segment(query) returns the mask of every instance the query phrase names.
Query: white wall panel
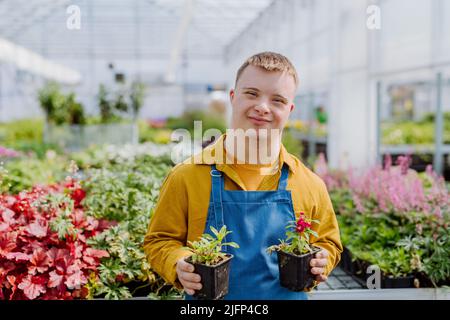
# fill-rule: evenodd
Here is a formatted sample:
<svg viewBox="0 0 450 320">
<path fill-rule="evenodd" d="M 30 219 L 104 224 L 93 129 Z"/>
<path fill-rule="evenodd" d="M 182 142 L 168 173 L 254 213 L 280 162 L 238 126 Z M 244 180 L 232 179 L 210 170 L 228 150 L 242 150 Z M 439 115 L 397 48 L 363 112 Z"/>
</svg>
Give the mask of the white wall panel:
<svg viewBox="0 0 450 320">
<path fill-rule="evenodd" d="M 381 3 L 382 22 L 381 35 L 382 40 L 381 44 L 382 64 L 381 69 L 386 70 L 409 68 L 416 66 L 424 66 L 431 62 L 431 15 L 432 1 L 424 0 L 389 0 Z"/>
</svg>

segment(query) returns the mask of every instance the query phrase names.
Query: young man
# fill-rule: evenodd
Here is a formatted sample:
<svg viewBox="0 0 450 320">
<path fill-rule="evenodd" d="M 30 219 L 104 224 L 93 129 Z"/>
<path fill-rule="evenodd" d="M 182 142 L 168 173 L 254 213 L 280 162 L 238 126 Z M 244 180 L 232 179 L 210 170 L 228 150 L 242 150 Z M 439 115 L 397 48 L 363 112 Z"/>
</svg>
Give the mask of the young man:
<svg viewBox="0 0 450 320">
<path fill-rule="evenodd" d="M 229 249 L 235 258 L 231 261 L 229 292 L 225 299 L 306 299 L 305 292 L 292 292 L 280 286 L 276 253 L 268 256 L 266 248 L 285 238 L 286 225 L 303 213 L 308 218 L 320 220 L 320 224 L 313 224 L 313 229 L 319 234 L 311 242 L 322 249 L 311 261 L 311 271 L 317 283 L 326 280 L 327 276 L 339 261 L 342 250 L 336 217 L 325 185 L 322 180 L 301 163 L 299 159 L 288 153 L 281 143 L 281 134 L 294 107 L 293 102 L 298 84 L 298 78 L 295 68 L 285 56 L 270 52 L 263 52 L 250 57 L 237 72 L 235 88 L 229 92 L 232 108 L 231 128 L 211 145 L 204 149 L 202 153 L 174 167 L 162 186 L 159 199 L 145 238 L 144 248 L 150 264 L 165 280 L 186 291 L 188 298 L 201 288 L 200 275 L 193 273 L 194 267 L 183 259 L 192 253 L 182 247 L 188 242 L 196 240 L 212 226 L 218 229 L 224 224 L 232 232 L 226 240 L 239 243 L 240 249 Z"/>
</svg>

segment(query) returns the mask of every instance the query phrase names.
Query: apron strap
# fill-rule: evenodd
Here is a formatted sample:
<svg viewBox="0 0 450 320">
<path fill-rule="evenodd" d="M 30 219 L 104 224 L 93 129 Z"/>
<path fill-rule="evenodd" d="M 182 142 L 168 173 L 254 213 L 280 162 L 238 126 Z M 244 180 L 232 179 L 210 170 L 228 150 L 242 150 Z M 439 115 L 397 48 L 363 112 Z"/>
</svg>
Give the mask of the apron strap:
<svg viewBox="0 0 450 320">
<path fill-rule="evenodd" d="M 278 186 L 278 190 L 286 190 L 288 180 L 289 170 L 288 166 L 285 164 L 283 164 L 283 165 L 279 182 Z"/>
<path fill-rule="evenodd" d="M 212 178 L 212 193 L 214 209 L 214 213 L 215 227 L 219 231 L 224 224 L 223 208 L 222 201 L 222 193 L 224 186 L 223 172 L 217 170 L 215 165 L 212 165 L 210 173 Z M 226 247 L 225 250 L 226 252 Z"/>
</svg>

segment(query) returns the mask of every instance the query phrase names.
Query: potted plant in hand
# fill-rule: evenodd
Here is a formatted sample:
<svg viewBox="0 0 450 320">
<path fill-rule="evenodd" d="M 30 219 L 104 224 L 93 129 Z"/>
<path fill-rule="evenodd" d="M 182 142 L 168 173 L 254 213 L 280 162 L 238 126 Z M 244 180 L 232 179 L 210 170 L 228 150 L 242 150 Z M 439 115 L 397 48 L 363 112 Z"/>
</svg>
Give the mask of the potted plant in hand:
<svg viewBox="0 0 450 320">
<path fill-rule="evenodd" d="M 280 244 L 270 246 L 266 251 L 271 254 L 273 251 L 277 251 L 278 257 L 278 262 L 280 277 L 280 284 L 285 287 L 293 291 L 302 291 L 307 288 L 312 287 L 314 278 L 310 271 L 310 262 L 314 255 L 322 249 L 310 244 L 310 235 L 317 237 L 317 233 L 311 229 L 312 223 L 319 223 L 318 220 L 305 219 L 303 211 L 297 221 L 291 221 L 286 228 L 288 229 L 286 233 L 286 240 L 280 240 Z"/>
<path fill-rule="evenodd" d="M 194 272 L 201 276 L 202 289 L 197 291 L 193 296 L 199 299 L 210 299 L 215 300 L 223 298 L 228 292 L 230 262 L 234 255 L 222 252 L 222 248 L 226 246 L 230 246 L 235 248 L 239 248 L 238 244 L 233 242 L 223 243 L 224 237 L 232 231 L 227 231 L 225 224 L 219 231 L 211 226 L 210 228 L 213 234 L 203 234 L 199 240 L 194 242 L 188 241 L 189 247 L 185 247 L 194 253 L 185 259 L 185 261 L 194 265 Z"/>
</svg>

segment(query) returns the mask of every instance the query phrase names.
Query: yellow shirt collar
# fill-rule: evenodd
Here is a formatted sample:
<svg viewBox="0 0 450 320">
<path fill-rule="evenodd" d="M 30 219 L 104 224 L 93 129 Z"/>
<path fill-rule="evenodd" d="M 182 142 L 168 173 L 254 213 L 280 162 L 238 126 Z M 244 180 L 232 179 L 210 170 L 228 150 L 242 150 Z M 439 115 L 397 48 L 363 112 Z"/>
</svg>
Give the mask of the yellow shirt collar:
<svg viewBox="0 0 450 320">
<path fill-rule="evenodd" d="M 223 171 L 224 167 L 228 167 L 225 160 L 224 147 L 225 134 L 222 134 L 215 142 L 204 149 L 199 153 L 188 159 L 183 162 L 186 163 L 191 163 L 209 165 L 216 164 L 218 170 Z M 296 172 L 297 166 L 295 159 L 285 148 L 282 143 L 280 154 L 280 163 L 282 164 L 286 163 L 291 171 L 294 173 Z"/>
</svg>

